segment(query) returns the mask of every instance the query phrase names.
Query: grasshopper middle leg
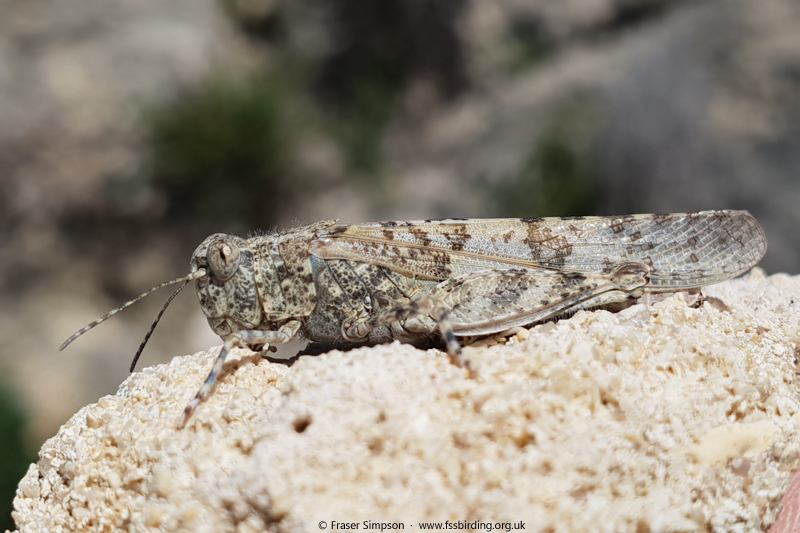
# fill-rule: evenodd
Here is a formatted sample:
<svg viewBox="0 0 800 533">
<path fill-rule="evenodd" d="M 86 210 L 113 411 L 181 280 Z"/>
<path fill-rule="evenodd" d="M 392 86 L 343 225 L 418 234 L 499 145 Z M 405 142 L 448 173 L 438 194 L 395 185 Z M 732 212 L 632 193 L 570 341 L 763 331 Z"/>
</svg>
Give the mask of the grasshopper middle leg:
<svg viewBox="0 0 800 533">
<path fill-rule="evenodd" d="M 428 294 L 419 294 L 407 302 L 372 316 L 359 319 L 349 324 L 343 325 L 342 332 L 345 339 L 350 340 L 359 340 L 367 337 L 370 332 L 382 327 L 390 327 L 410 319 L 423 318 L 429 318 L 433 320 L 445 342 L 447 351 L 452 360 L 457 366 L 465 368 L 473 375 L 468 361 L 463 359 L 461 347 L 457 340 L 452 326 L 447 317 L 448 312 L 446 306 L 436 298 Z"/>
</svg>

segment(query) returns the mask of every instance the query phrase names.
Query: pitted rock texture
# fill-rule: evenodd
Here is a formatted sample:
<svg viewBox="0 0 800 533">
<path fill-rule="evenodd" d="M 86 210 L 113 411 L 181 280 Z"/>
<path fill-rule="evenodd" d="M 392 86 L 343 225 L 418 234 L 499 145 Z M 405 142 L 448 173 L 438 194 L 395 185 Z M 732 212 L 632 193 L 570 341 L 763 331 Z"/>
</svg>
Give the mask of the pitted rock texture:
<svg viewBox="0 0 800 533">
<path fill-rule="evenodd" d="M 464 349 L 479 375 L 475 380 L 449 362 L 446 354 L 394 344 L 301 358 L 292 366 L 269 362 L 246 350 L 234 351 L 211 398 L 199 407 L 184 431 L 174 429 L 179 416 L 207 374 L 218 348 L 146 369 L 126 379 L 118 392 L 80 410 L 43 448 L 18 488 L 14 516 L 20 532 L 105 531 L 316 531 L 318 522 L 402 522 L 413 531 L 421 521 L 468 520 L 524 522 L 531 531 L 764 531 L 774 520 L 800 454 L 800 398 L 795 378 L 795 357 L 800 334 L 800 277 L 778 275 L 767 278 L 758 273 L 705 290 L 725 303 L 691 308 L 680 294 L 650 306 L 636 305 L 618 313 L 582 311 L 567 319 L 522 330 L 503 344 Z"/>
</svg>

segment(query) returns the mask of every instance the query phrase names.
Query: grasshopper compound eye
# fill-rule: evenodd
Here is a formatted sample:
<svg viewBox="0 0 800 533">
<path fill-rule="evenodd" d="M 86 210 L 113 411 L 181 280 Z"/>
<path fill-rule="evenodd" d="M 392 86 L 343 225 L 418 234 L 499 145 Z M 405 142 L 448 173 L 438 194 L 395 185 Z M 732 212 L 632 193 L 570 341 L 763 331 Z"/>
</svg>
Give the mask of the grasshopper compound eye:
<svg viewBox="0 0 800 533">
<path fill-rule="evenodd" d="M 240 252 L 239 247 L 223 237 L 211 243 L 208 249 L 207 256 L 207 260 L 213 275 L 220 281 L 227 281 L 235 274 L 240 262 Z"/>
</svg>

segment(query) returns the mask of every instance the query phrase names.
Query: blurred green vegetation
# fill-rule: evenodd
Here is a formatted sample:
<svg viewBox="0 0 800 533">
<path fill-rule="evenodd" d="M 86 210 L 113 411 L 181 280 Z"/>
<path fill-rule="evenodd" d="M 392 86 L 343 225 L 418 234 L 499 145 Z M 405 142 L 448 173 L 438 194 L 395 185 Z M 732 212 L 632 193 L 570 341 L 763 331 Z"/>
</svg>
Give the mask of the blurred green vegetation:
<svg viewBox="0 0 800 533">
<path fill-rule="evenodd" d="M 303 191 L 314 186 L 313 176 L 304 177 L 292 172 L 292 154 L 297 138 L 306 133 L 327 135 L 339 145 L 347 165 L 347 179 L 358 179 L 366 192 L 380 194 L 381 142 L 385 128 L 394 113 L 400 89 L 391 64 L 376 68 L 354 69 L 355 73 L 348 82 L 348 99 L 328 108 L 323 105 L 309 105 L 307 74 L 285 77 L 267 74 L 252 76 L 245 79 L 215 78 L 146 113 L 150 158 L 144 173 L 147 180 L 167 200 L 167 215 L 176 218 L 226 224 L 239 224 L 249 228 L 274 226 L 281 214 L 291 210 Z M 376 56 L 352 60 L 380 63 L 380 58 Z M 297 70 L 304 68 L 302 63 L 292 66 Z"/>
<path fill-rule="evenodd" d="M 254 69 L 255 75 L 231 79 L 221 75 L 189 90 L 147 114 L 151 160 L 145 172 L 154 188 L 166 199 L 168 216 L 252 228 L 273 226 L 300 201 L 302 191 L 316 186 L 315 177 L 293 172 L 293 152 L 307 134 L 327 136 L 338 145 L 346 165 L 343 179 L 358 180 L 361 192 L 369 197 L 370 205 L 385 207 L 392 202 L 382 175 L 382 144 L 387 125 L 403 108 L 403 97 L 411 81 L 420 75 L 434 83 L 441 97 L 454 97 L 462 88 L 458 49 L 448 13 L 431 11 L 431 17 L 411 18 L 401 2 L 389 1 L 376 6 L 352 0 L 333 0 L 331 27 L 345 37 L 325 55 L 303 57 L 291 43 L 280 4 L 222 0 L 230 16 L 255 43 L 269 52 L 271 60 Z M 601 180 L 595 171 L 597 158 L 587 140 L 596 119 L 591 99 L 572 94 L 554 105 L 541 134 L 535 139 L 516 174 L 499 183 L 481 186 L 491 214 L 502 216 L 553 216 L 595 213 L 602 200 Z M 520 19 L 513 23 L 509 69 L 516 72 L 537 65 L 550 55 L 553 47 L 540 20 Z"/>
<path fill-rule="evenodd" d="M 380 191 L 381 145 L 384 130 L 394 113 L 402 85 L 397 78 L 397 64 L 378 55 L 348 59 L 354 72 L 347 82 L 347 98 L 329 108 L 322 105 L 308 106 L 308 73 L 292 76 L 264 74 L 241 79 L 215 78 L 146 113 L 150 159 L 144 174 L 155 190 L 166 198 L 168 215 L 177 218 L 215 223 L 237 223 L 247 227 L 270 227 L 298 201 L 303 190 L 314 186 L 312 175 L 306 179 L 293 173 L 291 160 L 296 138 L 310 132 L 330 136 L 340 147 L 347 163 L 347 179 L 358 179 L 367 193 Z M 299 62 L 287 68 L 299 71 L 307 67 Z M 372 66 L 360 68 L 361 61 Z"/>
<path fill-rule="evenodd" d="M 398 100 L 404 84 L 402 76 L 404 62 L 402 58 L 388 53 L 384 58 L 378 51 L 355 55 L 351 58 L 345 58 L 345 62 L 350 64 L 344 70 L 353 72 L 347 82 L 348 99 L 329 114 L 327 120 L 329 134 L 338 142 L 344 152 L 347 168 L 357 178 L 376 178 L 380 176 L 382 159 L 381 154 L 381 143 L 386 126 L 396 111 Z"/>
<path fill-rule="evenodd" d="M 536 19 L 528 17 L 515 19 L 512 23 L 510 30 L 511 44 L 511 52 L 508 67 L 509 71 L 513 73 L 522 71 L 541 64 L 550 57 L 554 49 L 554 44 L 549 40 L 542 23 Z"/>
<path fill-rule="evenodd" d="M 0 530 L 8 529 L 12 531 L 16 528 L 11 516 L 16 489 L 18 484 L 26 472 L 29 464 L 36 461 L 36 456 L 28 452 L 24 436 L 26 425 L 26 417 L 15 390 L 7 383 L 0 381 L 0 439 Z"/>
<path fill-rule="evenodd" d="M 598 173 L 597 155 L 590 141 L 597 118 L 591 99 L 578 96 L 567 99 L 556 107 L 543 132 L 534 142 L 516 174 L 508 179 L 492 184 L 482 184 L 483 192 L 493 216 L 509 217 L 530 216 L 575 216 L 595 214 L 603 199 L 602 177 Z"/>
<path fill-rule="evenodd" d="M 417 3 L 412 10 L 406 0 L 384 0 L 380 2 L 363 2 L 359 0 L 331 0 L 328 4 L 332 19 L 331 24 L 339 38 L 337 47 L 319 61 L 313 83 L 313 91 L 331 122 L 330 134 L 341 144 L 351 174 L 356 177 L 379 178 L 381 169 L 381 143 L 385 128 L 401 108 L 401 98 L 412 79 L 423 78 L 432 83 L 439 95 L 447 98 L 455 96 L 466 85 L 455 21 L 463 0 L 452 0 L 443 3 L 427 2 Z"/>
<path fill-rule="evenodd" d="M 151 158 L 146 173 L 156 189 L 166 194 L 169 214 L 180 217 L 205 219 L 212 222 L 241 221 L 252 226 L 271 226 L 276 220 L 270 201 L 277 201 L 283 206 L 294 202 L 302 184 L 286 178 L 288 149 L 291 142 L 290 129 L 286 127 L 283 113 L 286 100 L 284 86 L 275 79 L 256 76 L 242 80 L 214 79 L 176 99 L 168 105 L 150 111 L 147 117 L 149 123 Z"/>
<path fill-rule="evenodd" d="M 580 153 L 564 139 L 556 135 L 548 134 L 536 142 L 515 178 L 495 184 L 489 187 L 488 201 L 493 215 L 513 217 L 522 216 L 576 216 L 593 214 L 602 199 L 598 176 L 593 170 L 590 157 Z"/>
<path fill-rule="evenodd" d="M 220 3 L 228 17 L 247 35 L 255 39 L 269 43 L 276 44 L 285 43 L 287 36 L 287 27 L 279 3 L 271 0 L 221 0 Z"/>
<path fill-rule="evenodd" d="M 339 147 L 345 163 L 345 179 L 358 180 L 361 191 L 370 197 L 370 204 L 381 205 L 392 202 L 382 179 L 382 143 L 387 125 L 402 110 L 404 94 L 410 82 L 421 77 L 434 85 L 440 97 L 451 98 L 464 88 L 466 81 L 455 19 L 464 1 L 423 4 L 411 11 L 404 0 L 365 3 L 358 0 L 333 0 L 326 6 L 327 20 L 316 29 L 333 42 L 326 51 L 310 51 L 292 41 L 291 18 L 300 16 L 286 5 L 269 1 L 220 0 L 226 12 L 248 38 L 259 60 L 250 68 L 254 75 L 244 80 L 227 78 L 225 72 L 145 114 L 151 162 L 142 174 L 166 202 L 169 217 L 252 227 L 268 227 L 291 211 L 301 191 L 315 187 L 315 177 L 293 174 L 293 151 L 305 137 L 325 135 Z M 122 195 L 136 184 L 118 185 Z"/>
</svg>

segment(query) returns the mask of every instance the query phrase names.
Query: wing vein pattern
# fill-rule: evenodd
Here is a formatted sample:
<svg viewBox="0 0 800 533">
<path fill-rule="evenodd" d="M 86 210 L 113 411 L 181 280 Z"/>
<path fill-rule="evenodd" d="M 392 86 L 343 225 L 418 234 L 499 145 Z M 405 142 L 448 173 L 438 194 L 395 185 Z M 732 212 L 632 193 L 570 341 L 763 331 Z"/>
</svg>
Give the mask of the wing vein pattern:
<svg viewBox="0 0 800 533">
<path fill-rule="evenodd" d="M 765 253 L 767 245 L 763 230 L 747 211 L 721 210 L 692 213 L 629 215 L 625 216 L 518 219 L 454 219 L 397 221 L 334 226 L 321 231 L 311 247 L 311 253 L 323 259 L 343 259 L 377 264 L 421 279 L 444 280 L 479 271 L 521 268 L 576 272 L 603 272 L 622 262 L 639 262 L 648 266 L 650 283 L 646 289 L 653 291 L 699 287 L 732 278 L 752 268 Z"/>
</svg>

